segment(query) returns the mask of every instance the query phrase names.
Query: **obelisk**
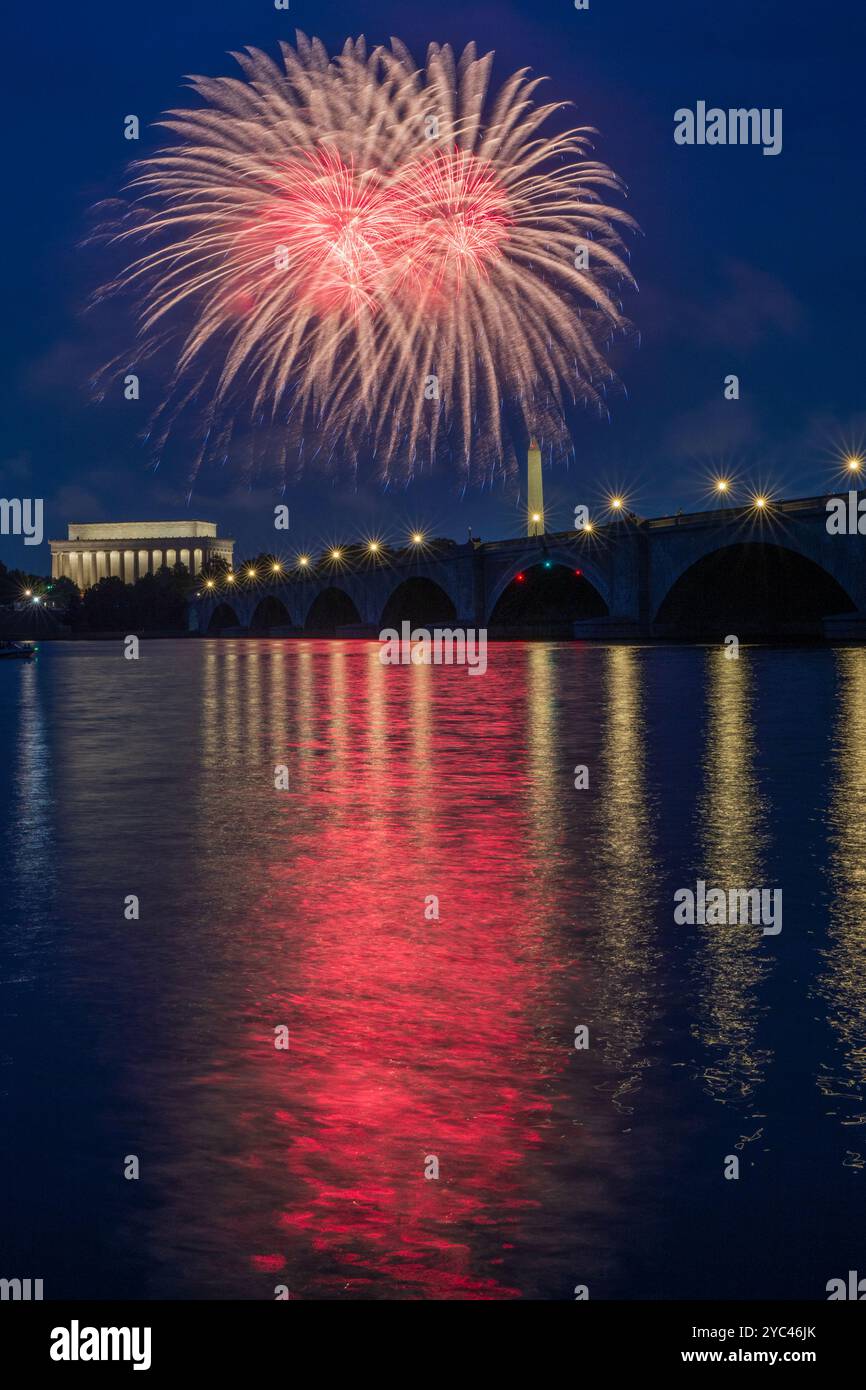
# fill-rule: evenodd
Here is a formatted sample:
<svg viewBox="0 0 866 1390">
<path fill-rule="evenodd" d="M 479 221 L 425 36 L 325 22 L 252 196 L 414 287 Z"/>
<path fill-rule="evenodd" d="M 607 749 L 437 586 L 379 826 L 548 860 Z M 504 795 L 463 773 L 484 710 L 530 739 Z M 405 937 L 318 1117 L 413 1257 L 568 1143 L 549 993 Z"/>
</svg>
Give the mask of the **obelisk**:
<svg viewBox="0 0 866 1390">
<path fill-rule="evenodd" d="M 527 469 L 527 536 L 541 536 L 545 534 L 542 473 L 541 468 L 541 453 L 536 439 L 532 437 L 529 445 Z"/>
</svg>

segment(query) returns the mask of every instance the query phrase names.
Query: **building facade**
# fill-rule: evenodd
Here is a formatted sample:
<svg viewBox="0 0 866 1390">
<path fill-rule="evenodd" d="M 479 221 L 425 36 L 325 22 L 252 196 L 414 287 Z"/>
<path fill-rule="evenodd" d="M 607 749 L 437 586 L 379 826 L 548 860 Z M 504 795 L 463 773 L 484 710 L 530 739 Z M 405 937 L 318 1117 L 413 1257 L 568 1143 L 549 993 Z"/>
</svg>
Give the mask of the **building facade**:
<svg viewBox="0 0 866 1390">
<path fill-rule="evenodd" d="M 221 559 L 232 565 L 234 540 L 218 537 L 216 522 L 183 520 L 179 521 L 127 522 L 87 524 L 69 524 L 67 540 L 49 541 L 52 558 L 52 578 L 68 577 L 83 590 L 107 576 L 115 576 L 130 584 L 146 574 L 155 573 L 164 565 L 172 567 L 178 562 L 184 564 L 192 575 L 197 575 L 210 560 Z"/>
</svg>

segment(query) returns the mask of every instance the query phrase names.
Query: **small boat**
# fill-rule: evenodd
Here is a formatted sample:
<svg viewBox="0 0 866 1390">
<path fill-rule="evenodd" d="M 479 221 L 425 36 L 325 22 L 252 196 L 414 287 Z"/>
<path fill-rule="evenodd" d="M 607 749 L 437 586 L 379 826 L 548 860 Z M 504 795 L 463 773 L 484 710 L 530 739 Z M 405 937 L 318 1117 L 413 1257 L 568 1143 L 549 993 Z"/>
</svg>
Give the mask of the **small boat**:
<svg viewBox="0 0 866 1390">
<path fill-rule="evenodd" d="M 36 652 L 36 648 L 30 644 L 6 640 L 0 641 L 0 658 L 16 658 L 25 659 L 32 658 Z"/>
</svg>

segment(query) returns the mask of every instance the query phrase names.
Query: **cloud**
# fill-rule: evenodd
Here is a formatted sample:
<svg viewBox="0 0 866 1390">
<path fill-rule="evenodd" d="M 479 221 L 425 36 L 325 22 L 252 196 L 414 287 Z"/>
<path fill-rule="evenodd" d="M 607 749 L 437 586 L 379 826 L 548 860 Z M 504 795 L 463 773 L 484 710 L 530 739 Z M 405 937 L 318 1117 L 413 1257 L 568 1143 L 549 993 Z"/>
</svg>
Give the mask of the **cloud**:
<svg viewBox="0 0 866 1390">
<path fill-rule="evenodd" d="M 680 322 L 690 336 L 708 343 L 739 351 L 752 349 L 780 337 L 795 338 L 802 333 L 805 323 L 805 311 L 794 295 L 777 277 L 739 260 L 727 259 L 722 263 L 723 287 L 719 293 L 711 295 L 705 304 L 690 303 L 681 307 Z"/>
<path fill-rule="evenodd" d="M 28 455 L 22 452 L 14 456 L 4 459 L 0 465 L 0 488 L 7 497 L 12 490 L 9 486 L 9 482 L 16 483 L 28 482 L 32 473 L 32 466 Z"/>
<path fill-rule="evenodd" d="M 763 429 L 754 413 L 744 401 L 730 402 L 721 398 L 703 404 L 676 417 L 665 432 L 660 449 L 661 455 L 676 458 L 710 457 L 754 447 L 762 442 Z"/>
</svg>

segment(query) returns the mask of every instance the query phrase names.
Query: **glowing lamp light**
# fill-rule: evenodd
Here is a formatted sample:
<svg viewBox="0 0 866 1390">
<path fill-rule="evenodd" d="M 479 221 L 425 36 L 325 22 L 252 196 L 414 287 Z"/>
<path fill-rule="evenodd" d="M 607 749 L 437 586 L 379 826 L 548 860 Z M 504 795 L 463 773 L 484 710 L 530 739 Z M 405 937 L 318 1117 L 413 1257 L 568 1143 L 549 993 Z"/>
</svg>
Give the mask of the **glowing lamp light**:
<svg viewBox="0 0 866 1390">
<path fill-rule="evenodd" d="M 249 567 L 247 571 L 247 576 L 250 578 L 256 578 L 256 571 L 253 567 Z"/>
<path fill-rule="evenodd" d="M 550 569 L 552 566 L 552 562 L 548 559 L 543 562 L 545 569 Z"/>
<path fill-rule="evenodd" d="M 330 553 L 330 558 L 334 561 L 338 561 L 342 559 L 342 551 L 338 548 L 333 548 Z"/>
<path fill-rule="evenodd" d="M 272 569 L 274 573 L 278 573 L 282 569 L 280 562 L 273 562 Z"/>
<path fill-rule="evenodd" d="M 532 514 L 531 520 L 534 522 L 540 522 L 541 518 L 541 514 L 536 512 Z"/>
<path fill-rule="evenodd" d="M 860 457 L 854 456 L 850 456 L 846 461 L 846 466 L 849 472 L 855 473 L 860 471 L 862 467 L 863 461 Z"/>
<path fill-rule="evenodd" d="M 309 557 L 306 555 L 301 555 L 298 559 L 298 563 L 300 567 L 305 567 L 309 565 Z"/>
<path fill-rule="evenodd" d="M 594 526 L 593 522 L 591 520 L 587 520 L 583 525 L 582 529 L 588 533 L 592 533 Z"/>
<path fill-rule="evenodd" d="M 721 478 L 716 481 L 715 487 L 718 493 L 723 494 L 728 492 L 730 485 L 728 479 Z"/>
<path fill-rule="evenodd" d="M 411 540 L 413 544 L 418 545 L 423 543 L 424 538 L 423 534 L 419 532 L 416 532 L 412 534 Z"/>
<path fill-rule="evenodd" d="M 32 599 L 33 603 L 38 605 L 40 602 L 40 598 L 38 595 L 34 595 Z"/>
<path fill-rule="evenodd" d="M 582 570 L 580 569 L 575 569 L 574 573 L 577 577 L 581 577 L 582 575 Z"/>
<path fill-rule="evenodd" d="M 211 589 L 214 587 L 214 582 L 211 578 L 206 581 L 206 588 Z"/>
<path fill-rule="evenodd" d="M 525 574 L 521 572 L 515 576 L 516 582 L 521 583 L 525 581 Z"/>
<path fill-rule="evenodd" d="M 380 549 L 380 543 L 374 540 L 369 543 L 369 549 L 371 553 L 377 553 Z"/>
<path fill-rule="evenodd" d="M 28 589 L 25 590 L 25 596 L 30 597 L 32 596 L 32 590 L 28 588 Z"/>
<path fill-rule="evenodd" d="M 617 511 L 622 509 L 623 505 L 623 500 L 620 496 L 615 496 L 610 499 L 610 505 L 611 509 Z"/>
<path fill-rule="evenodd" d="M 754 507 L 758 510 L 762 510 L 766 508 L 767 504 L 767 499 L 762 495 L 758 495 L 753 500 Z"/>
<path fill-rule="evenodd" d="M 232 573 L 228 573 L 226 576 L 227 583 L 234 583 L 236 576 Z"/>
</svg>

